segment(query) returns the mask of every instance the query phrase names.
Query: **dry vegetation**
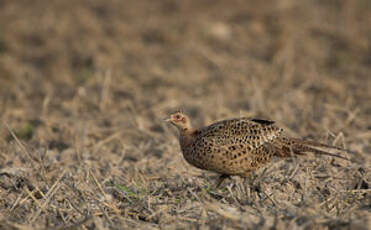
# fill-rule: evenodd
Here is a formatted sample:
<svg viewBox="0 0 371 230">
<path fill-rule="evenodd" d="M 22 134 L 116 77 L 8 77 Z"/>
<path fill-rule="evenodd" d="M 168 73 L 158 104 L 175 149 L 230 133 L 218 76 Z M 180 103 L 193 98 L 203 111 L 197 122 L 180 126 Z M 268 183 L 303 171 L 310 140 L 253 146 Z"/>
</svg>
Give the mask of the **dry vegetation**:
<svg viewBox="0 0 371 230">
<path fill-rule="evenodd" d="M 371 155 L 371 4 L 369 0 L 285 1 L 236 0 L 200 1 L 73 0 L 67 1 L 33 0 L 1 0 L 0 5 L 0 189 L 0 228 L 5 229 L 285 229 L 365 229 L 371 224 L 370 163 Z M 190 167 L 182 158 L 174 129 L 161 121 L 168 113 L 180 108 L 184 109 L 198 127 L 216 120 L 243 115 L 275 120 L 291 134 L 351 149 L 357 153 L 347 155 L 353 162 L 319 156 L 311 156 L 274 162 L 245 181 L 238 178 L 229 179 L 224 187 L 216 190 L 211 187 L 216 178 L 215 174 Z"/>
</svg>

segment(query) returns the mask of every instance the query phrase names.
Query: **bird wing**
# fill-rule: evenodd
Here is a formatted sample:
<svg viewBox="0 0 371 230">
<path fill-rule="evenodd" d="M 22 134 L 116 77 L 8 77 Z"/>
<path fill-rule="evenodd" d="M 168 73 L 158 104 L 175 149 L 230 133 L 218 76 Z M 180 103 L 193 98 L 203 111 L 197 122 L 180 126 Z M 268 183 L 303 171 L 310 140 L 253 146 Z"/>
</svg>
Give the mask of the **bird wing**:
<svg viewBox="0 0 371 230">
<path fill-rule="evenodd" d="M 273 121 L 264 120 L 258 119 L 249 119 L 244 117 L 242 118 L 238 118 L 220 121 L 215 123 L 200 130 L 198 136 L 199 141 L 209 140 L 213 140 L 217 144 L 221 146 L 226 145 L 241 144 L 248 144 L 252 146 L 257 147 L 280 136 L 283 130 L 275 125 Z"/>
</svg>

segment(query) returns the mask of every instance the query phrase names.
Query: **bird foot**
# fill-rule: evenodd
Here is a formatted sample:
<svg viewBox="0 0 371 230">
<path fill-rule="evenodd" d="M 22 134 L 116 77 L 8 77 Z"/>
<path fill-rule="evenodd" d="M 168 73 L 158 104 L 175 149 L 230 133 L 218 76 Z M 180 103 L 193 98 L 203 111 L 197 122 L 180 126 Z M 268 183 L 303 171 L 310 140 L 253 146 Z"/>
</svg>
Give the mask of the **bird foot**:
<svg viewBox="0 0 371 230">
<path fill-rule="evenodd" d="M 224 174 L 220 175 L 220 176 L 217 181 L 215 185 L 215 187 L 216 189 L 220 187 L 220 186 L 226 178 L 228 178 L 231 176 Z"/>
</svg>

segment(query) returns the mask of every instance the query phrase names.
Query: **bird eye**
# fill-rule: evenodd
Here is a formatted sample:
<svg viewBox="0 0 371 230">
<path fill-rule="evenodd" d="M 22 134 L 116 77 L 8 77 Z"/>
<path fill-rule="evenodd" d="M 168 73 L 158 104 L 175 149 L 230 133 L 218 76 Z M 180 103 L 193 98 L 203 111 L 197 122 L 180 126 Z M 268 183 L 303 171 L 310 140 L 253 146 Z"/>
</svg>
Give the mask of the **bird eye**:
<svg viewBox="0 0 371 230">
<path fill-rule="evenodd" d="M 178 121 L 181 117 L 180 115 L 176 115 L 175 117 Z"/>
</svg>

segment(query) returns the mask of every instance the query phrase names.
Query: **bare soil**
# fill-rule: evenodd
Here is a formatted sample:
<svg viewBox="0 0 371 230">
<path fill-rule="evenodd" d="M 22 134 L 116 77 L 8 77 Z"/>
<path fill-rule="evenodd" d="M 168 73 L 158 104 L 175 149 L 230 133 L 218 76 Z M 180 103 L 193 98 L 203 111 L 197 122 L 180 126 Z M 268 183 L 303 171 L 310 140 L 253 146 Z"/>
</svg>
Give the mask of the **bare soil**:
<svg viewBox="0 0 371 230">
<path fill-rule="evenodd" d="M 226 0 L 207 1 L 203 0 L 171 1 L 104 0 L 1 0 L 0 8 L 0 229 L 368 229 L 371 223 L 371 4 L 369 0 L 294 1 Z M 183 109 L 191 118 L 194 126 L 202 126 L 221 119 L 243 116 L 274 120 L 291 135 L 351 149 L 354 153 L 341 153 L 352 161 L 322 156 L 308 156 L 277 161 L 254 173 L 249 179 L 231 178 L 219 190 L 212 187 L 218 175 L 194 168 L 185 162 L 179 149 L 176 130 L 161 120 L 176 109 Z"/>
</svg>

